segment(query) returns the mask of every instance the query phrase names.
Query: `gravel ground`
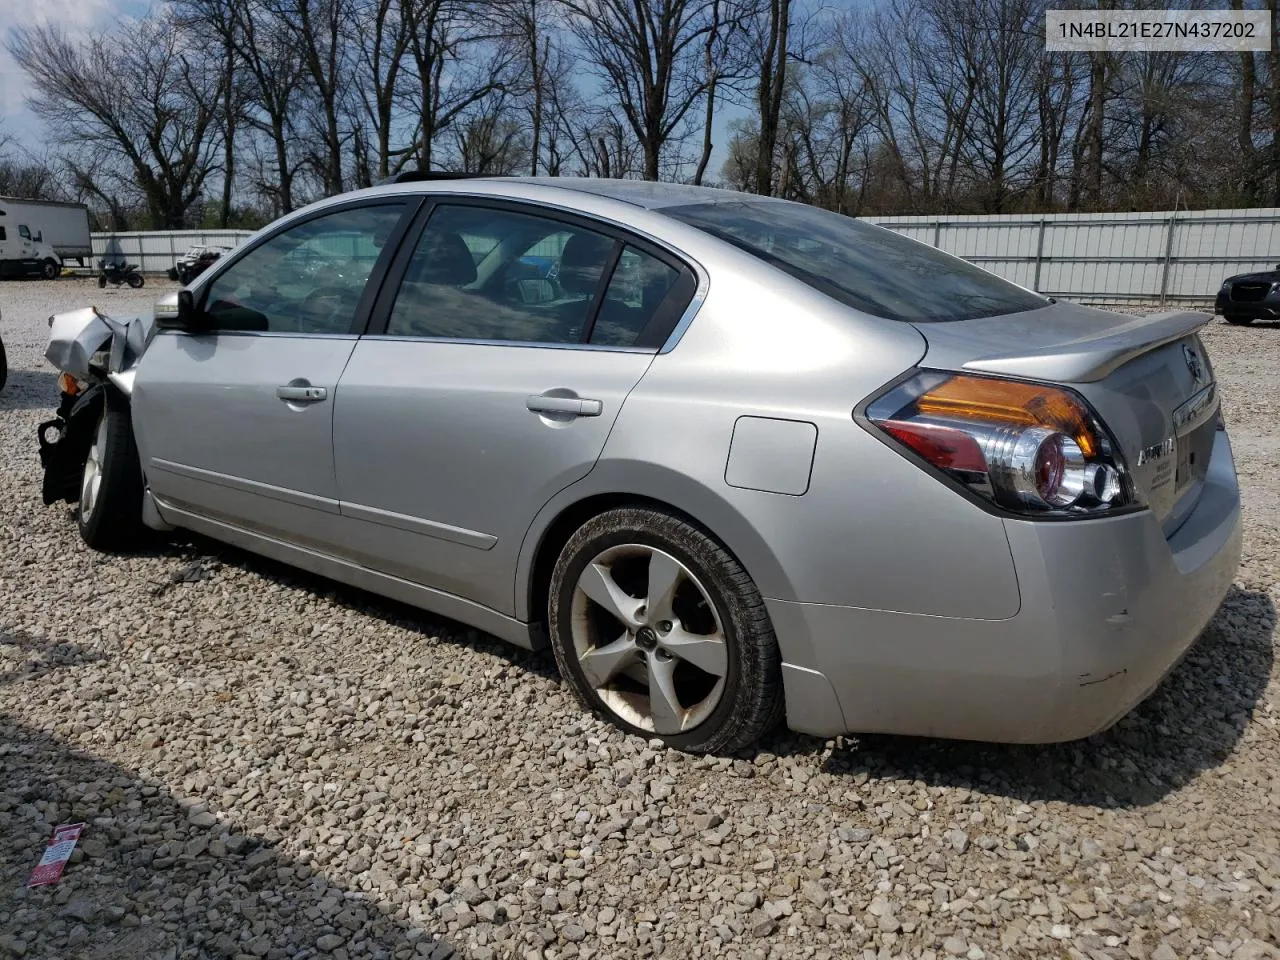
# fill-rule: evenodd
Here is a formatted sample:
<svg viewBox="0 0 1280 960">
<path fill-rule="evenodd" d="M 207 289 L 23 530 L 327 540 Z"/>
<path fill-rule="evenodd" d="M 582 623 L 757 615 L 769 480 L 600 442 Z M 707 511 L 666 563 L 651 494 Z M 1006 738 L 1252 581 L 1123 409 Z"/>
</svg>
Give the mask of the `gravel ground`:
<svg viewBox="0 0 1280 960">
<path fill-rule="evenodd" d="M 1032 749 L 870 736 L 830 742 L 779 734 L 749 756 L 695 759 L 622 734 L 585 717 L 556 677 L 551 656 L 526 654 L 464 628 L 203 540 L 181 539 L 147 557 L 100 557 L 82 547 L 66 506 L 42 507 L 34 430 L 54 402 L 54 375 L 41 358 L 49 313 L 95 301 L 106 310 L 145 309 L 168 284 L 101 292 L 85 281 L 0 283 L 3 337 L 14 369 L 0 407 L 0 835 L 0 957 L 423 957 L 441 935 L 470 957 L 1015 957 L 1254 958 L 1280 956 L 1280 756 L 1274 652 L 1280 477 L 1280 328 L 1211 326 L 1205 334 L 1224 392 L 1245 492 L 1246 558 L 1233 591 L 1197 648 L 1146 704 L 1110 732 L 1083 743 Z M 90 825 L 58 886 L 28 892 L 22 885 L 56 823 Z"/>
</svg>

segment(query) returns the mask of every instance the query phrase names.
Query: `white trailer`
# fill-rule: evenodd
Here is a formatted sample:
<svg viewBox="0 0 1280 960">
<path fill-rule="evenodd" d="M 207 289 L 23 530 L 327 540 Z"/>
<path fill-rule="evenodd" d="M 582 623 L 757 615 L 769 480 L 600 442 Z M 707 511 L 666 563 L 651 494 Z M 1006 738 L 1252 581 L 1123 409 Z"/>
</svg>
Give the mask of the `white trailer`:
<svg viewBox="0 0 1280 960">
<path fill-rule="evenodd" d="M 64 260 L 75 259 L 83 266 L 92 262 L 92 249 L 87 208 L 85 204 L 0 197 L 0 276 L 42 276 L 48 279 L 58 277 Z"/>
</svg>

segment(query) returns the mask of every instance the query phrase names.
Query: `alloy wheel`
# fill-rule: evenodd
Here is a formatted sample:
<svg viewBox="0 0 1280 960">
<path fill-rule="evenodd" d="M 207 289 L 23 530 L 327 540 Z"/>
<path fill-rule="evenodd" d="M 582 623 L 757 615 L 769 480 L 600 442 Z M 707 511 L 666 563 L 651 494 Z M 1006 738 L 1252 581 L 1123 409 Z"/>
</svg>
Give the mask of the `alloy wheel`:
<svg viewBox="0 0 1280 960">
<path fill-rule="evenodd" d="M 689 731 L 707 719 L 721 701 L 729 668 L 729 647 L 716 606 L 694 573 L 678 559 L 655 547 L 632 543 L 606 548 L 583 568 L 574 590 L 571 617 L 571 633 L 579 669 L 606 707 L 630 725 L 663 736 Z"/>
<path fill-rule="evenodd" d="M 80 514 L 86 521 L 93 514 L 102 480 L 102 454 L 106 447 L 107 416 L 104 410 L 88 453 L 83 471 L 80 498 Z"/>
</svg>

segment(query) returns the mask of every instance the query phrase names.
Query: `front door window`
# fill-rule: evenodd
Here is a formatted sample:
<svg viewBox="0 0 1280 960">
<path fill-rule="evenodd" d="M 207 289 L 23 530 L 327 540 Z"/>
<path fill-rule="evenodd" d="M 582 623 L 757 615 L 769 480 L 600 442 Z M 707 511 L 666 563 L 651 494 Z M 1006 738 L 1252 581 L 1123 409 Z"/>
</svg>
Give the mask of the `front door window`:
<svg viewBox="0 0 1280 960">
<path fill-rule="evenodd" d="M 206 293 L 204 310 L 216 330 L 308 334 L 345 334 L 354 332 L 353 325 L 364 288 L 403 213 L 404 204 L 391 204 L 343 209 L 304 221 L 249 251 L 213 280 Z"/>
</svg>

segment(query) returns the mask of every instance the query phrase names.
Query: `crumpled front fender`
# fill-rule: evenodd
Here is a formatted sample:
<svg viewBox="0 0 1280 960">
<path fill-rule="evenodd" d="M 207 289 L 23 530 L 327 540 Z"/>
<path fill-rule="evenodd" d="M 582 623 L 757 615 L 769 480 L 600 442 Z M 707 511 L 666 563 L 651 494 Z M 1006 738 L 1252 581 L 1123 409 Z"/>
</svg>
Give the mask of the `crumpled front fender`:
<svg viewBox="0 0 1280 960">
<path fill-rule="evenodd" d="M 132 386 L 132 376 L 125 376 L 133 368 L 144 353 L 154 329 L 154 318 L 137 317 L 121 320 L 103 314 L 92 306 L 50 317 L 51 334 L 44 356 L 54 367 L 79 379 L 89 379 L 91 375 L 91 358 L 107 346 L 106 373 L 117 388 L 128 396 Z"/>
</svg>

